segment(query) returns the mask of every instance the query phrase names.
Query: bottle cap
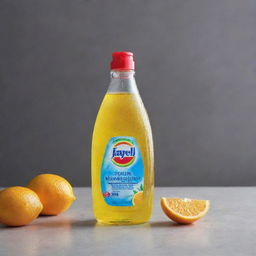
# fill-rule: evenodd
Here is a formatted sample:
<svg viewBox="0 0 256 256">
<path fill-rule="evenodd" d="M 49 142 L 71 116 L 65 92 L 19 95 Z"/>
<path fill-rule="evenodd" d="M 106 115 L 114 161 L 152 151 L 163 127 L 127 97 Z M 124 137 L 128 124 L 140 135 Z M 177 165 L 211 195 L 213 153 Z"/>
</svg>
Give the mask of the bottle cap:
<svg viewBox="0 0 256 256">
<path fill-rule="evenodd" d="M 133 59 L 133 53 L 129 52 L 113 52 L 112 55 L 112 61 L 110 65 L 112 71 L 113 70 L 134 70 L 135 68 L 135 63 Z"/>
</svg>

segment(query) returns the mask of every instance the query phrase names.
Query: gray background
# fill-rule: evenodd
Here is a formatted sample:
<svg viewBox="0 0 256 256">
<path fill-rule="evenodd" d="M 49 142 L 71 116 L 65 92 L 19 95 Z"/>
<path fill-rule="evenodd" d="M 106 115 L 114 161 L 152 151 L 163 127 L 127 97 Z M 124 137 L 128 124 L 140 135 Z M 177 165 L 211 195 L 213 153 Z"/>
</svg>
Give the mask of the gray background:
<svg viewBox="0 0 256 256">
<path fill-rule="evenodd" d="M 137 82 L 152 123 L 155 143 L 156 172 L 156 185 L 256 185 L 256 32 L 256 2 L 252 0 L 175 0 L 169 1 L 143 0 L 109 1 L 55 0 L 1 0 L 0 7 L 0 186 L 24 185 L 31 177 L 46 170 L 65 176 L 73 185 L 90 185 L 90 152 L 91 136 L 97 111 L 109 82 L 109 64 L 112 51 L 129 50 L 135 52 L 137 67 Z"/>
</svg>

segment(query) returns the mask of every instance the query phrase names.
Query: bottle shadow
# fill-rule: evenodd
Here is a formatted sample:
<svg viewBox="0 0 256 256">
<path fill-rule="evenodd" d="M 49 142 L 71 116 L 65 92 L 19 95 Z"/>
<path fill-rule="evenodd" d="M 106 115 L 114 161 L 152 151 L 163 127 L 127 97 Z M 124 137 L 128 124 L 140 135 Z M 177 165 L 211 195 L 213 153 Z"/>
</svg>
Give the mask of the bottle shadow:
<svg viewBox="0 0 256 256">
<path fill-rule="evenodd" d="M 38 227 L 53 228 L 64 228 L 77 229 L 89 227 L 92 227 L 96 225 L 96 220 L 94 219 L 83 219 L 79 220 L 73 219 L 57 219 L 53 221 L 43 221 L 39 223 L 35 223 L 34 225 Z"/>
<path fill-rule="evenodd" d="M 97 223 L 98 222 L 94 219 L 86 219 L 88 220 L 83 220 L 75 221 L 72 223 L 72 227 L 77 228 L 90 227 L 94 227 Z"/>
</svg>

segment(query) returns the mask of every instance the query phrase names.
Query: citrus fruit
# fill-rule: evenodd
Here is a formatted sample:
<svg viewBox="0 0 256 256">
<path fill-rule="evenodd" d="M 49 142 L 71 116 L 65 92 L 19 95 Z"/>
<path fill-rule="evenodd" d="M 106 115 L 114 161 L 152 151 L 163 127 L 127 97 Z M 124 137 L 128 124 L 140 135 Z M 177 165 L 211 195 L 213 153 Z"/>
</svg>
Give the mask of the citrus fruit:
<svg viewBox="0 0 256 256">
<path fill-rule="evenodd" d="M 35 192 L 28 188 L 17 186 L 13 187 L 10 187 L 0 191 L 0 223 L 10 226 L 22 226 L 27 224 L 31 222 L 36 218 L 37 218 L 41 211 L 43 207 L 41 202 L 39 198 Z"/>
<path fill-rule="evenodd" d="M 40 174 L 32 179 L 29 183 L 28 187 L 37 193 L 43 205 L 43 209 L 41 214 L 46 215 L 57 215 L 67 210 L 72 204 L 75 198 L 72 187 L 68 181 L 62 177 L 57 175 L 51 174 Z"/>
<path fill-rule="evenodd" d="M 164 212 L 169 218 L 178 223 L 187 224 L 193 223 L 195 221 L 201 218 L 208 212 L 210 205 L 210 201 L 208 200 L 199 200 L 191 199 L 183 198 L 185 199 L 177 198 L 168 198 L 162 197 L 161 200 L 161 206 Z"/>
<path fill-rule="evenodd" d="M 143 197 L 143 191 L 139 191 L 141 192 L 136 192 L 138 193 L 134 194 L 132 201 L 133 205 L 137 205 L 142 201 Z"/>
</svg>

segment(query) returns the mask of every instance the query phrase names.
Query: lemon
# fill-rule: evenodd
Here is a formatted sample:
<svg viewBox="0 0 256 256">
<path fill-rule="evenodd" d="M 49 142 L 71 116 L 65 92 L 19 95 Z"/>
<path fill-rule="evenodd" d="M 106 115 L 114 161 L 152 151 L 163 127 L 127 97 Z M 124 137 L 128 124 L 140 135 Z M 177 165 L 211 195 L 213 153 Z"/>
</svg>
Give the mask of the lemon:
<svg viewBox="0 0 256 256">
<path fill-rule="evenodd" d="M 67 210 L 72 204 L 75 198 L 72 187 L 68 181 L 62 177 L 57 175 L 51 174 L 40 174 L 32 179 L 27 186 L 31 189 L 38 195 L 43 205 L 43 209 L 41 214 L 46 215 L 57 215 Z"/>
<path fill-rule="evenodd" d="M 0 191 L 0 223 L 10 226 L 22 226 L 27 224 L 31 222 L 38 217 L 43 207 L 41 202 L 39 198 L 35 192 L 28 188 L 16 186 L 14 187 L 10 187 Z"/>
</svg>

